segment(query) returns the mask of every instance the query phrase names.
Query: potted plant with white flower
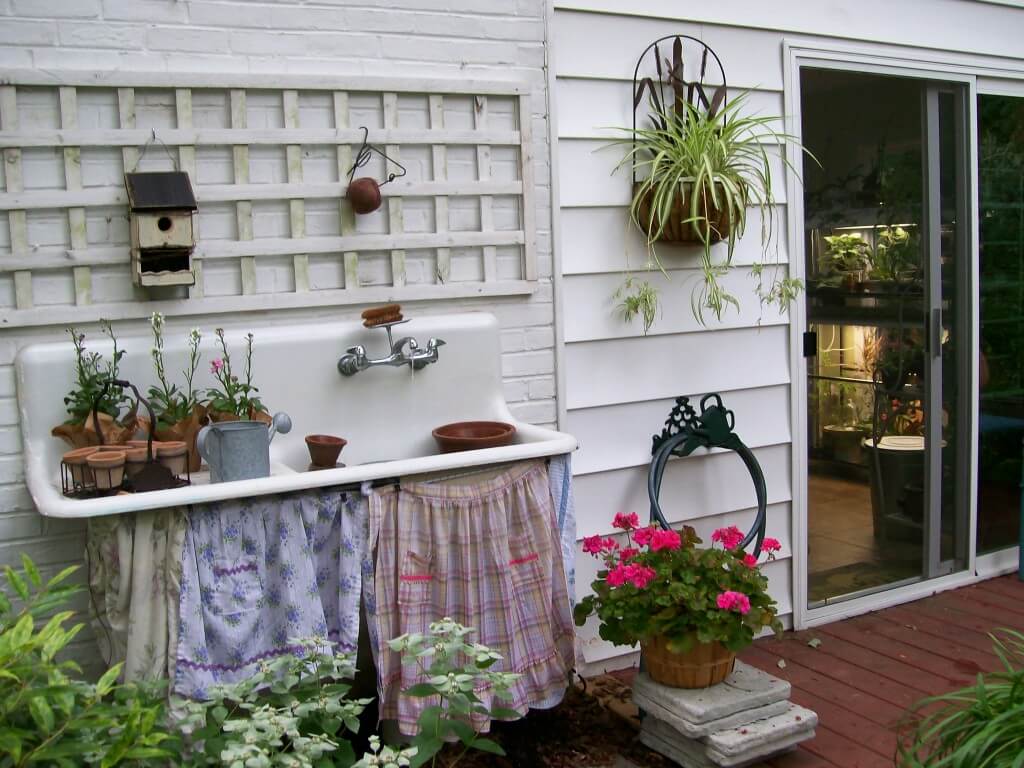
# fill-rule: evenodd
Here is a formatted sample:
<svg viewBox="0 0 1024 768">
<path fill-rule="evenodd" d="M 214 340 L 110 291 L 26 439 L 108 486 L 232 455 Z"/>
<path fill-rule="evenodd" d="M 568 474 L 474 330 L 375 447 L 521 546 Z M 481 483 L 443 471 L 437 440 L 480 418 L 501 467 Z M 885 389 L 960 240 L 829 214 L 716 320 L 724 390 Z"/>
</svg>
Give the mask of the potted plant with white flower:
<svg viewBox="0 0 1024 768">
<path fill-rule="evenodd" d="M 180 441 L 186 443 L 189 460 L 189 471 L 199 471 L 201 459 L 196 449 L 196 436 L 206 420 L 207 410 L 193 384 L 201 357 L 199 349 L 202 336 L 198 329 L 193 328 L 188 336 L 189 363 L 182 373 L 185 382 L 183 388 L 168 382 L 164 359 L 164 316 L 159 313 L 152 313 L 151 324 L 154 340 L 151 355 L 159 384 L 150 387 L 147 394 L 157 421 L 153 435 L 157 440 L 172 442 Z"/>
</svg>

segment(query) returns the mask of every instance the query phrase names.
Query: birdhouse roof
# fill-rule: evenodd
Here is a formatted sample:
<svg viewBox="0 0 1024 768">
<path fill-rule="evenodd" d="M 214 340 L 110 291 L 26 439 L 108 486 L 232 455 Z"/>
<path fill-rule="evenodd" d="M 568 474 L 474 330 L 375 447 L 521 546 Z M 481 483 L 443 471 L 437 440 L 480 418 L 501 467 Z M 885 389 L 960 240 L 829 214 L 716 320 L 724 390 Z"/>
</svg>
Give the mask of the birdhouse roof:
<svg viewBox="0 0 1024 768">
<path fill-rule="evenodd" d="M 125 183 L 131 209 L 135 211 L 143 211 L 159 209 L 174 209 L 197 210 L 197 204 L 188 173 L 181 171 L 168 171 L 164 172 L 125 173 Z"/>
</svg>

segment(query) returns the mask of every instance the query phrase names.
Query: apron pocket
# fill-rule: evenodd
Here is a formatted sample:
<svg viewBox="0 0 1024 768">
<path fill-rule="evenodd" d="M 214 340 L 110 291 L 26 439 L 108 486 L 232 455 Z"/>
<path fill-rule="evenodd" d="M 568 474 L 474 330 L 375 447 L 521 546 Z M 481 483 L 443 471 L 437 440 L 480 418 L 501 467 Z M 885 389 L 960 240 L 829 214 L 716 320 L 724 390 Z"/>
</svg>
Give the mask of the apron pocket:
<svg viewBox="0 0 1024 768">
<path fill-rule="evenodd" d="M 398 596 L 397 600 L 400 605 L 416 605 L 424 603 L 430 599 L 434 578 L 431 559 L 429 555 L 425 557 L 410 550 L 405 553 L 400 571 Z"/>
</svg>

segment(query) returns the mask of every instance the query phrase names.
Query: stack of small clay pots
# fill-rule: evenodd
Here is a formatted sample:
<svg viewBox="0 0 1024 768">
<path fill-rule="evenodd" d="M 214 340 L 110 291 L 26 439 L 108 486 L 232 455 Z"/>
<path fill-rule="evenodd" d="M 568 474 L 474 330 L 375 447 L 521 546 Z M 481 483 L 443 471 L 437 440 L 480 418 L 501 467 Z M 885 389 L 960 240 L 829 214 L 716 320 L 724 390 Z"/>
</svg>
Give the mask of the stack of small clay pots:
<svg viewBox="0 0 1024 768">
<path fill-rule="evenodd" d="M 122 487 L 126 474 L 129 479 L 142 470 L 148 459 L 148 440 L 131 440 L 123 444 L 82 447 L 65 453 L 62 458 L 70 473 L 72 487 L 75 491 L 93 489 L 100 491 L 112 491 Z M 176 477 L 185 473 L 188 457 L 187 444 L 182 441 L 152 441 L 153 459 L 163 465 Z"/>
</svg>

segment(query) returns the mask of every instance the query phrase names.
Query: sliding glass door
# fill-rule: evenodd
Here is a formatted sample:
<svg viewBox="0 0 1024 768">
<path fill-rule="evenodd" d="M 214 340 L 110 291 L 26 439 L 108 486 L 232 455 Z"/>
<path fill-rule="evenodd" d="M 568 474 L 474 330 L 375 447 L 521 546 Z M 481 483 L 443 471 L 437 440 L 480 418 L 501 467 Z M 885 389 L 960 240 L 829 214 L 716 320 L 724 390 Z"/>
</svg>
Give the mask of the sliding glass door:
<svg viewBox="0 0 1024 768">
<path fill-rule="evenodd" d="M 980 314 L 977 547 L 980 554 L 1018 544 L 1021 503 L 1021 454 L 1024 435 L 1024 97 L 983 95 L 978 97 L 978 148 L 980 265 L 979 272 Z"/>
<path fill-rule="evenodd" d="M 969 399 L 970 341 L 966 143 L 963 129 L 966 93 L 960 85 L 832 69 L 802 68 L 800 73 L 802 141 L 818 161 L 807 158 L 803 170 L 807 330 L 803 343 L 808 375 L 808 604 L 812 607 L 964 569 L 967 560 L 969 491 L 961 481 L 969 459 Z"/>
</svg>

